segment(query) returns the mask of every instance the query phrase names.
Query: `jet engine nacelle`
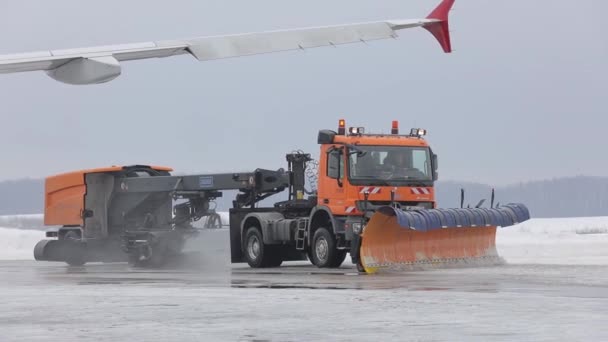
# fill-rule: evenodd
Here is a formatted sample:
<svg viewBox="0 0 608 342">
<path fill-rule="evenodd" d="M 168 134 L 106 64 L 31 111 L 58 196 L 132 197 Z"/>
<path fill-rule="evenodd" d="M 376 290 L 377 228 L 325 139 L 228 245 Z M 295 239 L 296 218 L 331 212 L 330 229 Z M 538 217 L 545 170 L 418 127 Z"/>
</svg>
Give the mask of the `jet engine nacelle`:
<svg viewBox="0 0 608 342">
<path fill-rule="evenodd" d="M 99 57 L 88 57 L 78 58 L 46 72 L 48 76 L 58 81 L 69 84 L 78 85 L 103 83 L 113 80 L 121 74 L 121 66 L 117 59 L 112 56 L 103 56 Z"/>
</svg>

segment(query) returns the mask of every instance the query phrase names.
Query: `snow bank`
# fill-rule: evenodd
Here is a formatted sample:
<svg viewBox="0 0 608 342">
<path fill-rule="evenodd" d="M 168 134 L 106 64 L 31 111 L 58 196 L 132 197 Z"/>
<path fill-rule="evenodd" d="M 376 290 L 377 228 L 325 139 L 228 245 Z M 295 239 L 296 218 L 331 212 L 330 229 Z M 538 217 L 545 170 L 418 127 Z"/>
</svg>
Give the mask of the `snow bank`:
<svg viewBox="0 0 608 342">
<path fill-rule="evenodd" d="M 0 260 L 33 260 L 33 249 L 37 242 L 44 239 L 44 232 L 37 230 L 33 230 L 10 228 L 4 228 L 0 227 Z"/>
<path fill-rule="evenodd" d="M 608 265 L 608 217 L 582 217 L 578 218 L 533 219 L 512 227 L 500 228 L 497 234 L 497 246 L 499 254 L 512 264 L 538 264 L 587 265 Z"/>
<path fill-rule="evenodd" d="M 45 228 L 43 224 L 43 214 L 28 214 L 24 215 L 0 215 L 0 227 L 12 228 L 27 229 L 35 229 L 44 230 Z"/>
<path fill-rule="evenodd" d="M 583 218 L 533 219 L 516 226 L 499 229 L 497 235 L 497 245 L 499 253 L 511 264 L 556 264 L 569 265 L 573 264 L 588 265 L 608 265 L 608 217 L 589 217 Z M 39 230 L 42 226 L 42 215 L 15 215 L 0 217 L 0 242 L 0 260 L 33 259 L 32 253 L 34 245 L 40 240 L 45 238 L 43 232 Z M 228 213 L 221 212 L 220 216 L 224 226 L 228 226 Z M 203 227 L 205 223 L 205 218 L 196 223 L 196 227 Z"/>
</svg>

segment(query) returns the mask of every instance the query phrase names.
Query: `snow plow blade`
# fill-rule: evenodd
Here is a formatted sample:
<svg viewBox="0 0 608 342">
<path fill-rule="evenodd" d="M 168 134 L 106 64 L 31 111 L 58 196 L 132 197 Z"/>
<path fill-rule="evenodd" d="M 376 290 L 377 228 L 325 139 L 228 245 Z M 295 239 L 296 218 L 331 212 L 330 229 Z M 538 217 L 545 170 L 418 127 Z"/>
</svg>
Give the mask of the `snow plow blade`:
<svg viewBox="0 0 608 342">
<path fill-rule="evenodd" d="M 360 252 L 361 265 L 367 273 L 374 273 L 380 270 L 394 270 L 413 269 L 438 266 L 442 267 L 456 265 L 491 265 L 503 262 L 496 252 L 495 238 L 497 227 L 505 227 L 517 224 L 530 218 L 528 209 L 523 204 L 509 204 L 498 208 L 437 209 L 404 211 L 388 206 L 380 208 L 371 218 L 363 231 Z"/>
</svg>

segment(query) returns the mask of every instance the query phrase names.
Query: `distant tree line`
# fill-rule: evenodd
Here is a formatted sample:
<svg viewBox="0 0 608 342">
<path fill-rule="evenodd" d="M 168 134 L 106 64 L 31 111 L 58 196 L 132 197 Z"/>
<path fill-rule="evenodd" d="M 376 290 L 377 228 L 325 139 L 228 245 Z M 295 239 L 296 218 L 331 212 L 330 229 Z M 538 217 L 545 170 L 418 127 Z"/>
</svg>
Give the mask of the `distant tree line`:
<svg viewBox="0 0 608 342">
<path fill-rule="evenodd" d="M 548 180 L 527 182 L 495 188 L 496 202 L 503 204 L 514 202 L 524 203 L 529 207 L 532 217 L 570 217 L 593 216 L 608 216 L 608 177 L 576 176 L 578 177 L 559 178 Z M 485 206 L 489 206 L 491 190 L 491 186 L 475 183 L 451 181 L 438 182 L 436 189 L 436 194 L 439 206 L 444 207 L 455 207 L 460 206 L 460 189 L 465 188 L 465 204 L 476 205 L 480 199 L 486 198 Z"/>
<path fill-rule="evenodd" d="M 496 187 L 496 202 L 503 204 L 515 202 L 525 203 L 529 208 L 533 217 L 566 217 L 589 216 L 608 216 L 608 177 L 576 176 L 572 177 L 522 183 L 506 186 Z M 35 179 L 26 179 L 22 180 L 0 182 L 0 215 L 42 213 L 44 204 L 44 187 L 43 180 Z M 491 189 L 490 185 L 469 182 L 447 181 L 441 181 L 436 184 L 436 196 L 439 207 L 460 207 L 460 189 L 465 188 L 465 205 L 475 206 L 482 197 L 486 199 L 484 206 L 489 206 Z M 235 192 L 229 191 L 216 201 L 218 210 L 225 211 L 230 208 Z M 273 201 L 283 200 L 285 196 L 277 195 L 266 200 L 264 205 L 272 205 Z"/>
</svg>

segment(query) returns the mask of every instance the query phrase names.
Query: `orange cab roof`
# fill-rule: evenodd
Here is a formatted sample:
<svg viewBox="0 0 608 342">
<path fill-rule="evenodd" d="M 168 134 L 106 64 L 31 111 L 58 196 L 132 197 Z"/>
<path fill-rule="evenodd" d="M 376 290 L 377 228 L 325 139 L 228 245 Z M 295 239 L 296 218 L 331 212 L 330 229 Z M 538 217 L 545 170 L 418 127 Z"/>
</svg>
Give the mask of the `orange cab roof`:
<svg viewBox="0 0 608 342">
<path fill-rule="evenodd" d="M 379 145 L 402 146 L 416 146 L 427 147 L 428 143 L 423 138 L 400 135 L 392 135 L 389 134 L 385 135 L 336 135 L 334 138 L 334 143 L 338 143 L 358 145 Z"/>
</svg>

